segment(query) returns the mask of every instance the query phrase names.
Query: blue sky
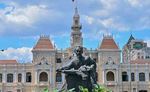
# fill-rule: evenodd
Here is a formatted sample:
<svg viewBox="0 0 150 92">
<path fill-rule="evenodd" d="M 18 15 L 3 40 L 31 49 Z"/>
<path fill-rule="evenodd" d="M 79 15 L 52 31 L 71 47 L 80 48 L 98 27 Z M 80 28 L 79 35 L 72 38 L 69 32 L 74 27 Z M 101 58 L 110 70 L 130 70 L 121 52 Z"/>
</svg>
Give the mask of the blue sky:
<svg viewBox="0 0 150 92">
<path fill-rule="evenodd" d="M 27 61 L 31 61 L 32 55 L 30 51 L 37 41 L 40 35 L 44 34 L 49 35 L 52 41 L 56 44 L 58 48 L 66 48 L 70 46 L 70 35 L 71 31 L 72 19 L 74 12 L 74 6 L 71 0 L 14 0 L 0 0 L 0 40 L 1 46 L 0 44 L 0 49 L 6 49 L 5 52 L 0 53 L 1 54 L 0 59 L 14 59 Z M 82 30 L 84 41 L 84 46 L 88 48 L 92 48 L 94 49 L 98 47 L 101 41 L 104 34 L 108 33 L 112 34 L 117 44 L 118 44 L 121 49 L 127 41 L 132 32 L 134 37 L 138 39 L 142 39 L 148 43 L 149 46 L 150 42 L 150 0 L 78 0 L 77 4 L 80 16 L 82 26 Z M 23 59 L 26 58 L 26 60 Z"/>
</svg>

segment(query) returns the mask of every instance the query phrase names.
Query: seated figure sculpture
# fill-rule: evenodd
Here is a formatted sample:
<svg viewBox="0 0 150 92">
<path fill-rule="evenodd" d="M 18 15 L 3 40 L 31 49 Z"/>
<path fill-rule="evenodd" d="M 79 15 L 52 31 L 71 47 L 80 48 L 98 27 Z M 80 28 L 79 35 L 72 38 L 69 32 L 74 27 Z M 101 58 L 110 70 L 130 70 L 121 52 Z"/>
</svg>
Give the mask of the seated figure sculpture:
<svg viewBox="0 0 150 92">
<path fill-rule="evenodd" d="M 88 92 L 92 92 L 92 89 L 95 84 L 97 84 L 96 81 L 96 62 L 89 57 L 88 56 L 84 56 L 82 55 L 83 53 L 83 47 L 79 46 L 78 46 L 76 47 L 75 47 L 73 55 L 71 59 L 69 59 L 69 63 L 68 64 L 64 66 L 59 69 L 57 69 L 57 72 L 60 72 L 65 73 L 66 84 L 67 88 L 65 90 L 73 89 L 74 87 L 75 91 L 74 89 L 75 92 L 80 92 L 79 90 L 79 86 L 81 86 L 86 88 L 90 91 Z M 63 88 L 62 89 L 64 90 Z"/>
</svg>

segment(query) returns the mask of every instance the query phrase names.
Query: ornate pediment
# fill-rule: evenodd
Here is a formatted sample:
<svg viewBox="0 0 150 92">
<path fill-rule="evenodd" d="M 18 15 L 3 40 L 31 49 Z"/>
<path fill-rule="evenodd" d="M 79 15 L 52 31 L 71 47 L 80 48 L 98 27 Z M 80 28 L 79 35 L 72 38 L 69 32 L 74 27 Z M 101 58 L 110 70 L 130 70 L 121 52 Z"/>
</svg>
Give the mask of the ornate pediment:
<svg viewBox="0 0 150 92">
<path fill-rule="evenodd" d="M 113 57 L 108 57 L 106 64 L 106 65 L 110 65 L 115 64 L 115 63 L 112 58 Z"/>
<path fill-rule="evenodd" d="M 44 57 L 42 57 L 41 60 L 37 65 L 49 65 L 48 60 Z"/>
</svg>

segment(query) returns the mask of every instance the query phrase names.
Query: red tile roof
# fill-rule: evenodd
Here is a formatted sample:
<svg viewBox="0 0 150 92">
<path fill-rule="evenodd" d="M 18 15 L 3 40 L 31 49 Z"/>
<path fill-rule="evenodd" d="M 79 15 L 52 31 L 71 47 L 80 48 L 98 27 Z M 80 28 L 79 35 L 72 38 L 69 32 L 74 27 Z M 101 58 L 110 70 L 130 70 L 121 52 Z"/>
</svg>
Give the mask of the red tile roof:
<svg viewBox="0 0 150 92">
<path fill-rule="evenodd" d="M 54 49 L 53 45 L 50 39 L 48 38 L 50 37 L 40 37 L 40 38 L 37 43 L 33 49 L 34 50 L 36 50 L 39 49 L 37 50 L 42 49 Z"/>
<path fill-rule="evenodd" d="M 129 62 L 132 64 L 150 64 L 150 60 L 138 59 L 133 61 Z"/>
<path fill-rule="evenodd" d="M 17 61 L 15 60 L 0 60 L 0 65 L 9 64 L 17 64 Z"/>
<path fill-rule="evenodd" d="M 100 49 L 119 49 L 117 45 L 112 37 L 104 37 L 100 46 Z"/>
</svg>

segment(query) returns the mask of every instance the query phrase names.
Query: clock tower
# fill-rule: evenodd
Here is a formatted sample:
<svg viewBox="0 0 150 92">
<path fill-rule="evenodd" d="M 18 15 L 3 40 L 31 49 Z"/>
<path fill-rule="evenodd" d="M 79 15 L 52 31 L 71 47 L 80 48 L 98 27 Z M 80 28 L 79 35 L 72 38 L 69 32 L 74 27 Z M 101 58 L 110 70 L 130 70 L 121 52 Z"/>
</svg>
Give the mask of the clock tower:
<svg viewBox="0 0 150 92">
<path fill-rule="evenodd" d="M 80 31 L 82 27 L 80 23 L 80 15 L 79 17 L 77 6 L 75 9 L 75 13 L 73 17 L 73 24 L 71 28 L 72 29 L 71 36 L 71 42 L 70 40 L 71 44 L 71 48 L 74 48 L 76 46 L 82 46 L 83 44 L 82 32 Z"/>
</svg>

